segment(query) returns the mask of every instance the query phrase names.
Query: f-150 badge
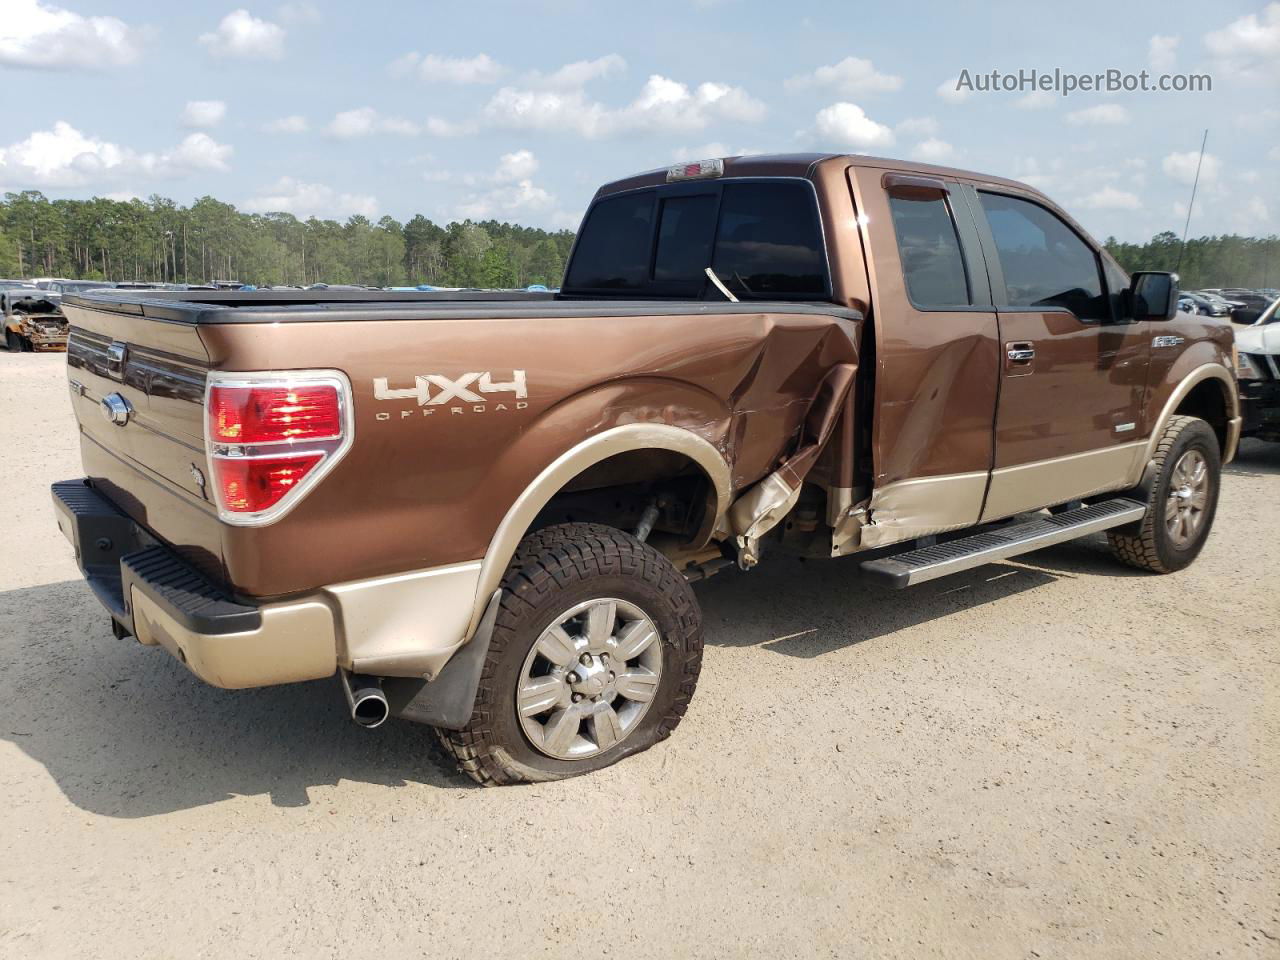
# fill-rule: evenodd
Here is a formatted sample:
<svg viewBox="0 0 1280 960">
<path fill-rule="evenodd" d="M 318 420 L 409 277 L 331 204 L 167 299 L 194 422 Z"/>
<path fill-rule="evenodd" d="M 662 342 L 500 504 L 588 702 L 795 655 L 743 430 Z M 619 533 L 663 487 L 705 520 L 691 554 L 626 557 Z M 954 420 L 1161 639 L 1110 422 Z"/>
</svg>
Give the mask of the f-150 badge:
<svg viewBox="0 0 1280 960">
<path fill-rule="evenodd" d="M 421 415 L 432 415 L 442 408 L 453 414 L 480 413 L 527 409 L 527 384 L 525 370 L 513 370 L 509 380 L 496 381 L 492 372 L 469 372 L 455 378 L 437 374 L 417 375 L 413 387 L 389 388 L 388 378 L 373 378 L 374 397 L 378 400 L 415 400 L 421 409 Z M 380 412 L 376 414 L 377 420 L 391 420 L 391 412 Z M 399 411 L 399 418 L 404 419 L 414 415 L 414 411 L 407 409 Z M 509 394 L 514 396 L 506 400 L 497 400 L 494 395 Z"/>
</svg>

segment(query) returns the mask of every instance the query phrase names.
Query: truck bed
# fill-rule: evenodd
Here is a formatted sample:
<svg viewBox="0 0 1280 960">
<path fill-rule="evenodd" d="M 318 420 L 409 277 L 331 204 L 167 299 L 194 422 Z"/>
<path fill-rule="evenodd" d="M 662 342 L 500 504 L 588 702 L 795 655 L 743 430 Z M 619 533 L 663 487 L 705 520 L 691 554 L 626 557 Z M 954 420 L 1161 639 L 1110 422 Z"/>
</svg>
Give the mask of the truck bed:
<svg viewBox="0 0 1280 960">
<path fill-rule="evenodd" d="M 465 291 L 340 291 L 140 291 L 100 292 L 63 298 L 65 305 L 170 322 L 207 324 L 347 321 L 362 313 L 376 319 L 426 320 L 431 319 L 646 316 L 752 314 L 777 313 L 834 316 L 860 320 L 861 312 L 829 303 L 790 301 L 764 301 L 638 300 L 619 298 L 578 299 L 537 292 Z"/>
</svg>

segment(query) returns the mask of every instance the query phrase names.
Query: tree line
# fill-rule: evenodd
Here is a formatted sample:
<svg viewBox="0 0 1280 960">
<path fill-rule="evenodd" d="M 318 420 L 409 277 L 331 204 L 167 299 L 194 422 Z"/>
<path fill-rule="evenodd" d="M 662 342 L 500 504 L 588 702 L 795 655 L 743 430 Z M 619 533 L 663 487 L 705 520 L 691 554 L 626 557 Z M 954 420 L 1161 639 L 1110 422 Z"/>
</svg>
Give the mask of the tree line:
<svg viewBox="0 0 1280 960">
<path fill-rule="evenodd" d="M 1188 290 L 1235 287 L 1254 288 L 1280 288 L 1280 237 L 1273 235 L 1263 238 L 1228 235 L 1202 237 L 1188 240 L 1184 250 L 1178 236 L 1171 231 L 1164 231 L 1145 244 L 1122 243 L 1111 237 L 1105 242 L 1108 250 L 1127 271 L 1148 270 L 1174 270 L 1180 275 L 1180 288 Z"/>
<path fill-rule="evenodd" d="M 300 219 L 289 213 L 250 214 L 205 195 L 186 208 L 154 194 L 149 200 L 50 200 L 37 190 L 5 194 L 0 206 L 0 277 L 58 276 L 72 278 L 196 283 L 232 279 L 261 286 L 281 284 L 350 283 L 386 286 L 426 284 L 471 287 L 520 287 L 536 283 L 558 287 L 574 236 L 572 230 L 549 231 L 490 220 L 454 222 L 441 226 L 418 214 L 403 224 L 388 215 L 375 222 L 356 214 L 342 223 L 332 219 Z M 1173 232 L 1162 232 L 1143 245 L 1108 238 L 1106 246 L 1126 270 L 1178 270 L 1184 287 L 1280 287 L 1280 237 L 1206 236 L 1182 244 Z"/>
<path fill-rule="evenodd" d="M 344 222 L 313 217 L 304 220 L 287 213 L 251 214 L 205 195 L 186 208 L 167 198 L 131 199 L 50 200 L 37 190 L 5 194 L 0 206 L 0 277 L 54 276 L 75 279 L 196 283 L 230 279 L 257 285 L 347 283 L 387 286 L 428 284 L 444 286 L 521 287 L 536 283 L 558 287 L 574 234 L 564 230 L 552 232 L 492 220 L 455 222 L 442 226 L 418 214 L 403 224 L 387 215 L 375 222 L 361 215 L 351 216 Z"/>
</svg>

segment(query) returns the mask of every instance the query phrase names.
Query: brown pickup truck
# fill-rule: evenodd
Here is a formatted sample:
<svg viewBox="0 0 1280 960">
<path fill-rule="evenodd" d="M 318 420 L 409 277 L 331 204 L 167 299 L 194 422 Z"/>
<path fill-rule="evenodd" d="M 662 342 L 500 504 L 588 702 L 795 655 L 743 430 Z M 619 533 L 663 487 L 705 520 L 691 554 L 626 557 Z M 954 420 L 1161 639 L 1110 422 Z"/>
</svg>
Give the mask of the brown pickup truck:
<svg viewBox="0 0 1280 960">
<path fill-rule="evenodd" d="M 554 294 L 310 292 L 99 293 L 69 298 L 68 370 L 86 477 L 54 485 L 59 523 L 120 636 L 164 647 L 209 684 L 240 688 L 341 675 L 352 717 L 373 727 L 390 714 L 433 725 L 466 772 L 484 784 L 560 778 L 602 767 L 668 736 L 687 709 L 701 666 L 702 630 L 692 582 L 733 564 L 746 571 L 768 555 L 857 556 L 864 572 L 898 588 L 1103 530 L 1120 560 L 1153 572 L 1175 572 L 1196 558 L 1213 523 L 1222 464 L 1232 459 L 1241 425 L 1229 325 L 1176 312 L 1176 276 L 1153 272 L 1129 276 L 1072 220 L 1039 192 L 1016 182 L 950 169 L 838 154 L 715 159 L 646 173 L 601 187 L 587 212 L 560 291 Z"/>
</svg>

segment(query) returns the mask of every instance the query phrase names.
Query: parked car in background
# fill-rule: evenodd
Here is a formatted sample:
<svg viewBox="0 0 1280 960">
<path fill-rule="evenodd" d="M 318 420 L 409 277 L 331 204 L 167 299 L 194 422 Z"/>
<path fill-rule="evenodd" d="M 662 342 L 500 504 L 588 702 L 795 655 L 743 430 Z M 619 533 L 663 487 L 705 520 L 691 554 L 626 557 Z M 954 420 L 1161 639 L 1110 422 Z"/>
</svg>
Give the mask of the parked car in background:
<svg viewBox="0 0 1280 960">
<path fill-rule="evenodd" d="M 58 294 L 63 295 L 74 293 L 81 293 L 97 289 L 111 289 L 116 287 L 115 283 L 108 281 L 78 280 L 58 280 L 50 282 L 46 289 Z"/>
<path fill-rule="evenodd" d="M 1237 329 L 1235 335 L 1237 355 L 1236 367 L 1240 385 L 1241 409 L 1244 420 L 1242 435 L 1280 443 L 1280 299 L 1276 299 L 1261 314 L 1255 323 L 1243 329 Z"/>
<path fill-rule="evenodd" d="M 67 344 L 68 324 L 60 309 L 60 296 L 52 291 L 31 287 L 0 290 L 0 307 L 3 311 L 5 346 L 13 352 L 48 351 L 65 350 Z"/>
<path fill-rule="evenodd" d="M 1180 295 L 1181 301 L 1190 303 L 1189 312 L 1205 316 L 1221 317 L 1226 318 L 1230 313 L 1230 307 L 1219 298 L 1211 298 L 1199 293 L 1184 290 Z"/>
</svg>

